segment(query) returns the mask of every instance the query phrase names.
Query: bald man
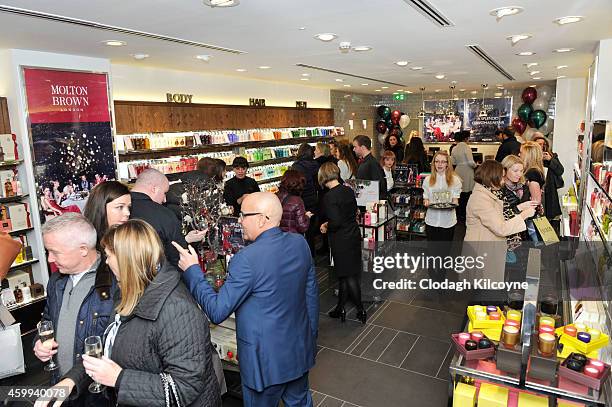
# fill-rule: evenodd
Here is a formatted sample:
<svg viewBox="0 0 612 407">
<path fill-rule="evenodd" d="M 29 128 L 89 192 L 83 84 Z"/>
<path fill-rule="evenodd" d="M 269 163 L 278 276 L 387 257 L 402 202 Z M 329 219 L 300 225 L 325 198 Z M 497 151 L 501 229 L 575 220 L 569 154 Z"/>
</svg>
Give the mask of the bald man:
<svg viewBox="0 0 612 407">
<path fill-rule="evenodd" d="M 242 384 L 244 406 L 276 407 L 281 399 L 286 407 L 303 406 L 312 406 L 312 399 L 309 391 L 308 372 L 315 362 L 316 342 L 318 331 L 318 287 L 309 247 L 304 237 L 298 234 L 283 232 L 279 227 L 282 214 L 282 206 L 276 195 L 266 192 L 251 193 L 244 199 L 239 216 L 245 239 L 253 242 L 234 256 L 229 265 L 229 274 L 225 283 L 217 293 L 211 288 L 198 264 L 196 252 L 191 246 L 186 250 L 175 244 L 181 256 L 179 266 L 184 270 L 183 277 L 191 292 L 213 323 L 221 323 L 235 311 L 238 354 Z"/>
</svg>

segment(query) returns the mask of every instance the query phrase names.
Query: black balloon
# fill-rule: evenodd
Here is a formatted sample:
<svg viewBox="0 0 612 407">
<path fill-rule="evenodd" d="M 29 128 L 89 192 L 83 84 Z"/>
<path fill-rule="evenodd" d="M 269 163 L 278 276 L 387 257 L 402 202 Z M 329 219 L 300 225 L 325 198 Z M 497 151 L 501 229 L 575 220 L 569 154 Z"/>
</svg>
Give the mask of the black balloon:
<svg viewBox="0 0 612 407">
<path fill-rule="evenodd" d="M 377 108 L 377 112 L 378 116 L 385 118 L 385 113 L 388 109 L 390 113 L 390 109 L 386 106 L 382 105 Z"/>
<path fill-rule="evenodd" d="M 378 133 L 383 134 L 387 131 L 387 125 L 384 120 L 381 120 L 376 123 L 376 129 Z"/>
</svg>

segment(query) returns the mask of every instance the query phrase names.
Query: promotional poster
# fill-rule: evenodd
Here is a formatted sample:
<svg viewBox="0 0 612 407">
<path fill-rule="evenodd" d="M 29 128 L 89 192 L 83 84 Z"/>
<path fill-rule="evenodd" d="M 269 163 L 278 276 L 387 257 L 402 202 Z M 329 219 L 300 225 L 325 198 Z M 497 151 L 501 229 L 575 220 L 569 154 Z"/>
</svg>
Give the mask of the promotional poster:
<svg viewBox="0 0 612 407">
<path fill-rule="evenodd" d="M 113 148 L 107 76 L 103 74 L 31 68 L 24 68 L 24 77 L 31 136 L 34 153 L 34 168 L 38 193 L 45 218 L 56 216 L 66 212 L 82 212 L 89 192 L 96 184 L 115 178 L 116 169 Z"/>
<path fill-rule="evenodd" d="M 465 99 L 455 100 L 450 100 L 432 100 L 424 101 L 423 106 L 425 113 L 425 117 L 423 121 L 423 142 L 445 142 L 454 141 L 453 134 L 461 130 L 464 118 L 465 103 Z"/>
<path fill-rule="evenodd" d="M 510 125 L 512 113 L 512 98 L 484 98 L 484 110 L 483 107 L 483 99 L 467 99 L 467 109 L 464 128 L 471 131 L 471 135 L 469 141 L 476 142 L 484 142 L 497 141 L 494 134 L 496 129 L 508 127 Z M 483 110 L 486 112 L 486 116 L 480 116 Z"/>
</svg>

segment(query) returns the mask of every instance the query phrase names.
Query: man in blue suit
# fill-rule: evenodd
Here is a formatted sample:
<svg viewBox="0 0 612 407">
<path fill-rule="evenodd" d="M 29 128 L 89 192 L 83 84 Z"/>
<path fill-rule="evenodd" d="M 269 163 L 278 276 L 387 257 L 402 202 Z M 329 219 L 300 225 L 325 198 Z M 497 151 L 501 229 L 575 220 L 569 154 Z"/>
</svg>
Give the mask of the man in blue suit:
<svg viewBox="0 0 612 407">
<path fill-rule="evenodd" d="M 266 192 L 256 192 L 248 195 L 243 201 L 240 216 L 244 238 L 253 242 L 234 256 L 229 265 L 228 278 L 218 293 L 211 288 L 198 264 L 196 252 L 190 245 L 189 252 L 174 243 L 181 256 L 179 265 L 184 271 L 183 278 L 191 292 L 213 323 L 221 323 L 234 312 L 236 317 L 236 331 L 244 405 L 250 407 L 276 407 L 281 399 L 287 407 L 309 407 L 313 405 L 308 383 L 308 372 L 315 362 L 319 307 L 317 281 L 309 247 L 302 235 L 282 232 L 279 227 L 282 215 L 282 205 L 274 194 Z"/>
</svg>

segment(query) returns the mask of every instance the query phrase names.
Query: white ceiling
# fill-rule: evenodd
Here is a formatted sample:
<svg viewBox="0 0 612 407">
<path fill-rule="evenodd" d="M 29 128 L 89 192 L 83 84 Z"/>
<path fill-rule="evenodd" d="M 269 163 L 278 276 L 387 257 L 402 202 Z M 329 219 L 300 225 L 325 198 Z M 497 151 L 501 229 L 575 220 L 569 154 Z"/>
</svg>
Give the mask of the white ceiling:
<svg viewBox="0 0 612 407">
<path fill-rule="evenodd" d="M 351 91 L 371 93 L 382 86 L 389 86 L 387 93 L 402 89 L 417 92 L 420 86 L 446 89 L 451 81 L 457 81 L 457 88 L 480 89 L 480 83 L 505 84 L 508 88 L 534 83 L 523 63 L 538 62 L 542 80 L 555 79 L 558 75 L 585 76 L 598 40 L 612 37 L 612 0 L 430 0 L 434 5 L 456 25 L 449 28 L 440 28 L 401 0 L 242 0 L 239 6 L 226 9 L 212 9 L 203 5 L 201 0 L 53 0 L 0 0 L 0 4 L 76 18 L 246 51 L 243 56 L 33 18 L 0 13 L 0 48 L 19 48 L 109 58 L 113 63 L 142 65 L 296 83 L 303 85 L 345 90 L 344 84 L 351 84 Z M 516 79 L 515 86 L 465 48 L 469 44 L 477 44 Z M 406 85 L 401 87 L 297 67 L 298 62 Z M 498 21 L 488 13 L 494 8 L 511 5 L 525 7 L 522 13 Z M 350 41 L 353 46 L 366 45 L 374 48 L 368 52 L 339 53 L 339 41 Z M 552 20 L 567 15 L 585 16 L 584 22 L 559 27 Z M 533 34 L 532 38 L 511 46 L 506 36 L 522 33 Z M 314 34 L 334 32 L 339 36 L 334 42 L 326 43 L 313 39 Z M 109 39 L 125 40 L 128 46 L 115 48 L 102 45 L 101 41 Z M 150 58 L 138 62 L 130 56 L 136 53 L 149 53 Z M 196 54 L 210 54 L 213 58 L 207 63 L 194 59 Z M 556 54 L 551 51 L 563 47 L 575 48 L 574 53 Z M 537 52 L 533 57 L 521 57 L 514 54 L 527 50 Z M 407 67 L 398 67 L 393 63 L 399 60 L 412 61 Z M 300 81 L 301 73 L 311 73 L 310 81 Z M 445 73 L 444 80 L 434 79 L 435 73 Z M 426 67 L 421 72 L 409 68 L 416 65 Z M 270 70 L 256 69 L 261 65 L 270 65 Z M 556 65 L 569 65 L 557 72 Z M 237 68 L 248 69 L 243 73 L 235 72 Z M 335 82 L 335 78 L 344 78 L 344 83 Z"/>
</svg>

